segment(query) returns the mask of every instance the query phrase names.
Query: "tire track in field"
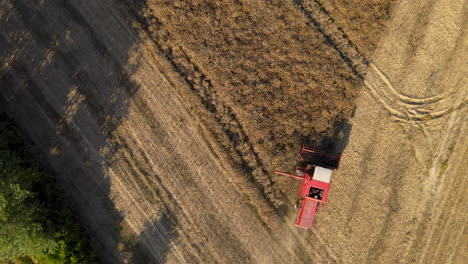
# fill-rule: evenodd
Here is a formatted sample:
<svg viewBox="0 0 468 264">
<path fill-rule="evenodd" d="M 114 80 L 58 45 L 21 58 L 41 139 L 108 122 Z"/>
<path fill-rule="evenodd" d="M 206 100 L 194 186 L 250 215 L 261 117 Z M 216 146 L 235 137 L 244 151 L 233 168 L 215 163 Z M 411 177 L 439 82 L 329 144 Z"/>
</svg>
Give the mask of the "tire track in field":
<svg viewBox="0 0 468 264">
<path fill-rule="evenodd" d="M 119 141 L 124 150 L 117 158 L 122 164 L 122 171 L 128 170 L 131 176 L 123 178 L 124 181 L 135 186 L 135 190 L 141 193 L 141 197 L 145 197 L 146 199 L 137 201 L 140 203 L 147 203 L 151 200 L 153 204 L 146 208 L 154 208 L 156 205 L 162 208 L 163 214 L 167 214 L 167 220 L 175 227 L 175 231 L 178 239 L 189 241 L 197 241 L 192 239 L 190 233 L 180 229 L 179 225 L 187 223 L 188 227 L 193 224 L 179 205 L 174 198 L 171 192 L 162 184 L 160 176 L 142 167 L 149 165 L 145 162 L 141 162 L 136 164 L 135 160 L 140 160 L 142 153 L 139 153 L 138 157 L 133 153 L 133 149 L 125 142 L 132 143 L 131 139 L 124 140 L 119 137 Z M 214 260 L 211 256 L 209 257 L 202 253 L 199 247 L 194 244 L 187 245 L 181 249 L 175 244 L 171 244 L 180 257 L 180 260 L 184 262 L 193 261 L 195 257 L 202 263 L 202 259 L 209 260 Z M 156 226 L 157 229 L 164 229 L 158 233 L 164 240 L 155 240 L 147 244 L 155 246 L 163 241 L 170 241 L 174 238 L 167 237 L 169 232 L 162 227 Z M 164 263 L 164 256 L 159 255 L 159 251 L 156 246 L 152 248 L 148 248 L 158 260 Z M 145 215 L 144 219 L 152 219 L 153 212 L 149 214 L 142 210 L 140 212 Z M 154 238 L 148 237 L 143 238 L 147 240 L 154 240 Z M 124 185 L 128 189 L 129 185 Z M 134 229 L 136 234 L 138 229 Z M 140 192 L 144 189 L 145 193 Z"/>
<path fill-rule="evenodd" d="M 462 86 L 458 91 L 451 90 L 439 95 L 423 98 L 408 97 L 396 91 L 388 78 L 375 64 L 371 63 L 364 82 L 365 85 L 371 93 L 385 108 L 390 114 L 394 120 L 405 123 L 410 122 L 425 123 L 429 121 L 437 119 L 447 115 L 458 109 L 466 105 L 466 96 L 464 95 Z M 465 99 L 462 100 L 456 100 L 461 97 Z M 454 100 L 458 103 L 453 104 Z"/>
<path fill-rule="evenodd" d="M 461 148 L 466 148 L 465 138 L 467 117 L 466 119 L 466 108 L 452 112 L 446 124 L 446 130 L 440 138 L 441 139 L 435 152 L 436 154 L 432 162 L 427 182 L 423 185 L 424 190 L 423 192 L 427 194 L 423 200 L 423 204 L 425 204 L 425 213 L 435 220 L 431 221 L 430 225 L 426 227 L 429 231 L 425 236 L 428 238 L 420 252 L 420 263 L 424 263 L 427 254 L 431 254 L 434 256 L 438 256 L 436 253 L 444 239 L 444 235 L 438 238 L 439 241 L 435 251 L 428 251 L 437 228 L 438 221 L 446 211 L 437 210 L 438 208 L 450 206 L 454 208 L 456 204 L 446 202 L 453 188 L 447 188 L 448 175 L 446 170 L 442 168 L 444 162 L 448 166 L 447 162 L 451 155 L 450 150 L 452 144 L 458 143 L 462 145 Z M 444 225 L 448 225 L 453 209 L 449 212 L 448 219 L 444 221 Z M 456 157 L 452 162 L 463 162 L 460 157 Z M 461 187 L 465 184 L 466 177 L 463 177 Z M 418 229 L 424 223 L 422 222 L 418 224 Z M 411 247 L 415 248 L 416 244 Z"/>
<path fill-rule="evenodd" d="M 466 208 L 468 204 L 466 202 L 462 197 L 466 191 L 466 177 L 464 177 L 461 183 L 455 181 L 449 186 L 446 184 L 440 185 L 443 186 L 445 190 L 452 190 L 449 192 L 445 192 L 445 196 L 440 201 L 440 206 L 451 206 L 450 212 L 446 215 L 440 213 L 437 218 L 439 223 L 442 222 L 439 226 L 443 226 L 442 233 L 441 237 L 438 239 L 437 246 L 435 250 L 431 250 L 432 256 L 439 256 L 446 255 L 451 248 L 453 252 L 456 252 L 452 249 L 455 248 L 453 245 L 461 244 L 461 239 L 464 233 L 463 231 L 458 234 L 455 238 L 448 234 L 450 229 L 458 225 L 466 228 L 467 222 L 466 214 L 463 218 L 462 223 L 457 222 L 458 212 L 459 208 Z M 455 197 L 460 197 L 454 202 L 450 202 L 451 194 Z M 432 263 L 441 263 L 436 257 L 432 258 Z M 460 162 L 463 162 L 463 160 L 456 160 Z M 447 263 L 451 263 L 450 259 Z M 463 201 L 465 205 L 462 205 Z M 431 259 L 430 257 L 427 259 Z"/>
<path fill-rule="evenodd" d="M 178 225 L 182 222 L 178 219 L 189 219 L 182 210 L 170 191 L 162 184 L 160 176 L 150 171 L 146 168 L 147 164 L 147 157 L 142 153 L 134 153 L 134 149 L 130 145 L 136 144 L 133 137 L 126 136 L 125 139 L 120 135 L 116 135 L 115 141 L 117 141 L 122 150 L 115 156 L 115 163 L 119 164 L 117 168 L 120 173 L 116 173 L 114 177 L 118 178 L 122 171 L 128 171 L 128 177 L 123 177 L 117 181 L 123 181 L 128 184 L 121 184 L 123 189 L 128 189 L 130 185 L 135 187 L 133 195 L 138 192 L 140 197 L 139 202 L 135 201 L 135 205 L 143 203 L 147 205 L 145 210 L 140 210 L 140 213 L 144 215 L 144 219 L 148 220 L 152 219 L 154 215 L 160 215 L 161 212 L 154 212 L 154 209 L 159 207 L 158 211 L 162 211 L 167 217 L 167 221 L 174 227 L 178 238 L 191 240 L 189 233 L 179 231 Z M 182 261 L 187 263 L 187 259 L 203 256 L 197 247 L 185 247 L 181 249 L 175 244 L 172 245 Z M 163 229 L 158 234 L 163 240 L 149 242 L 148 245 L 153 245 L 153 248 L 147 248 L 162 262 L 164 262 L 164 256 L 161 256 L 156 246 L 163 241 L 172 241 L 167 230 L 164 227 L 154 226 L 158 229 Z M 155 240 L 149 236 L 142 239 L 151 240 Z M 139 229 L 133 229 L 136 234 Z M 127 223 L 131 226 L 131 220 Z M 143 162 L 136 162 L 143 159 Z M 142 221 L 133 221 L 137 223 Z"/>
<path fill-rule="evenodd" d="M 371 93 L 385 108 L 396 121 L 405 122 L 425 122 L 439 118 L 452 112 L 452 111 L 465 105 L 466 100 L 457 105 L 452 105 L 451 102 L 457 97 L 457 93 L 461 91 L 451 90 L 439 95 L 422 98 L 413 97 L 405 95 L 395 89 L 390 80 L 381 69 L 362 54 L 346 34 L 341 27 L 337 26 L 330 14 L 318 0 L 295 0 L 294 3 L 311 22 L 309 25 L 314 27 L 323 35 L 327 42 L 340 56 L 346 64 L 350 67 L 354 74 L 364 81 L 365 86 Z"/>
<path fill-rule="evenodd" d="M 466 144 L 464 140 L 466 131 L 466 108 L 452 112 L 445 125 L 446 128 L 442 135 L 438 137 L 439 141 L 436 149 L 431 151 L 436 154 L 431 162 L 428 176 L 425 180 L 422 186 L 424 196 L 421 200 L 421 215 L 417 217 L 422 220 L 416 223 L 415 231 L 417 230 L 416 234 L 409 245 L 405 254 L 405 258 L 419 259 L 419 263 L 427 263 L 428 254 L 434 256 L 433 261 L 439 256 L 436 252 L 444 241 L 445 232 L 441 237 L 437 237 L 438 241 L 435 251 L 433 249 L 429 250 L 431 246 L 437 230 L 438 225 L 445 226 L 443 230 L 447 230 L 450 220 L 455 212 L 452 210 L 461 202 L 460 198 L 456 203 L 448 202 L 451 194 L 456 188 L 448 187 L 449 184 L 454 185 L 457 179 L 452 179 L 447 177 L 456 176 L 447 174 L 448 170 L 442 169 L 443 164 L 449 162 L 451 145 L 458 141 L 462 146 L 460 147 L 466 149 Z M 450 164 L 463 163 L 463 156 L 450 159 Z M 445 220 L 441 219 L 447 211 L 446 207 L 452 207 Z M 464 186 L 466 181 L 465 176 L 457 186 Z M 458 243 L 453 239 L 449 239 L 454 244 Z M 463 194 L 462 187 L 459 195 Z M 463 123 L 462 127 L 458 126 Z"/>
</svg>

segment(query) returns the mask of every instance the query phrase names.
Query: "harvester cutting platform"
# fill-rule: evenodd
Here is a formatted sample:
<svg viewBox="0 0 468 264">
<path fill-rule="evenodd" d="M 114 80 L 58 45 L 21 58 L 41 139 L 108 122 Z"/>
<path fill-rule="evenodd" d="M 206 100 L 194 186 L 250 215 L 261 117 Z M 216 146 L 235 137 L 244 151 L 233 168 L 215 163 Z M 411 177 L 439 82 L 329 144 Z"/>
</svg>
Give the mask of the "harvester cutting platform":
<svg viewBox="0 0 468 264">
<path fill-rule="evenodd" d="M 333 154 L 305 145 L 303 145 L 298 157 L 299 166 L 296 169 L 296 175 L 290 174 L 284 172 L 276 171 L 277 174 L 283 175 L 295 178 L 301 181 L 299 190 L 300 198 L 300 205 L 295 225 L 302 228 L 307 229 L 311 228 L 314 218 L 320 204 L 325 204 L 330 187 L 331 178 L 333 170 L 338 168 L 340 159 L 340 154 Z"/>
</svg>

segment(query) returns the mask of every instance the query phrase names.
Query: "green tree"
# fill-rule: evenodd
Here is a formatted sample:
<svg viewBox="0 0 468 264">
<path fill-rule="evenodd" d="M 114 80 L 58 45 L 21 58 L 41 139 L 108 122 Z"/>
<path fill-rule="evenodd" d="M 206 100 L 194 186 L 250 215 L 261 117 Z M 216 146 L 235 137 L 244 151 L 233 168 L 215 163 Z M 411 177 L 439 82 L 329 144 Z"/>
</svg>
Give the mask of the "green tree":
<svg viewBox="0 0 468 264">
<path fill-rule="evenodd" d="M 11 260 L 16 258 L 41 255 L 54 249 L 57 246 L 53 239 L 44 232 L 42 223 L 40 203 L 34 199 L 34 194 L 30 191 L 33 185 L 40 175 L 31 168 L 24 167 L 20 158 L 14 153 L 1 147 L 0 152 L 0 260 Z M 3 141 L 0 136 L 0 141 Z"/>
<path fill-rule="evenodd" d="M 10 263 L 23 264 L 39 263 L 44 264 L 60 264 L 64 263 L 75 264 L 89 264 L 97 262 L 95 252 L 86 238 L 70 211 L 61 199 L 60 193 L 50 178 L 38 172 L 34 162 L 13 124 L 6 116 L 0 113 L 0 264 Z"/>
</svg>

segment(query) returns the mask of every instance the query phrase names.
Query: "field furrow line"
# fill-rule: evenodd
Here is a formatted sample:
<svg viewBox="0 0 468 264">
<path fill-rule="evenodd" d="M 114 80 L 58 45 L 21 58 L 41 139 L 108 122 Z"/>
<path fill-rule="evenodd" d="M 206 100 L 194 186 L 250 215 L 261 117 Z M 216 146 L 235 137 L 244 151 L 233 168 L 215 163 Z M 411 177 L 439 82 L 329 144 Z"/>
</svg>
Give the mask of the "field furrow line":
<svg viewBox="0 0 468 264">
<path fill-rule="evenodd" d="M 442 203 L 438 201 L 434 202 L 433 199 L 439 195 L 443 195 L 443 197 L 447 197 L 448 193 L 444 193 L 443 187 L 445 182 L 444 176 L 447 175 L 441 170 L 442 166 L 449 154 L 449 150 L 451 142 L 459 142 L 458 139 L 464 137 L 463 131 L 466 131 L 466 108 L 463 108 L 451 113 L 448 120 L 447 119 L 446 129 L 442 136 L 435 153 L 428 176 L 423 187 L 423 192 L 427 194 L 422 201 L 426 208 L 425 210 L 427 214 L 432 216 L 435 219 L 439 219 L 441 212 L 437 210 Z M 428 249 L 431 244 L 431 239 L 434 235 L 436 228 L 437 221 L 432 221 L 427 229 L 426 236 L 428 240 L 425 241 L 420 253 L 420 260 L 424 261 L 425 257 L 428 252 Z M 464 96 L 460 96 L 458 100 L 463 100 Z M 460 128 L 457 124 L 465 124 Z M 466 144 L 463 140 L 461 144 Z M 419 223 L 418 228 L 422 223 Z M 458 127 L 460 130 L 456 131 Z"/>
<path fill-rule="evenodd" d="M 119 194 L 128 198 L 124 200 L 130 201 L 132 205 L 132 211 L 137 209 L 138 213 L 134 213 L 128 214 L 124 221 L 130 226 L 135 234 L 138 234 L 141 229 L 139 226 L 143 225 L 145 221 L 151 221 L 152 217 L 148 211 L 142 209 L 141 206 L 142 202 L 148 204 L 147 200 L 141 199 L 142 198 L 135 199 L 136 195 L 132 191 L 134 189 L 139 191 L 139 186 L 134 186 L 137 188 L 132 188 L 127 184 L 124 183 L 120 178 L 119 173 L 114 173 L 112 169 L 109 172 L 112 176 L 118 186 L 117 188 Z M 167 235 L 167 229 L 162 232 L 156 232 L 159 238 L 159 242 L 169 244 L 171 240 Z M 164 261 L 164 256 L 161 256 L 157 250 L 149 248 L 154 257 L 159 261 L 162 262 Z M 176 245 L 172 245 L 178 257 L 182 262 L 186 263 L 179 249 Z M 149 239 L 144 237 L 139 238 L 142 239 Z M 165 227 L 158 226 L 158 229 Z M 144 218 L 137 217 L 141 215 Z"/>
<path fill-rule="evenodd" d="M 449 195 L 447 193 L 445 199 L 441 199 L 441 206 L 447 206 L 451 207 L 451 208 L 445 221 L 440 225 L 441 220 L 439 220 L 439 225 L 444 227 L 436 248 L 433 252 L 434 256 L 440 256 L 446 253 L 445 249 L 450 248 L 455 249 L 455 247 L 451 247 L 447 245 L 446 240 L 450 240 L 449 245 L 456 245 L 460 244 L 460 240 L 463 234 L 463 227 L 465 227 L 467 222 L 466 217 L 460 222 L 456 221 L 459 219 L 454 219 L 454 216 L 458 216 L 459 210 L 461 208 L 466 208 L 466 201 L 464 207 L 459 205 L 463 203 L 462 199 L 460 198 L 454 203 L 446 203 Z M 462 186 L 464 187 L 459 188 L 458 192 L 453 195 L 460 197 L 466 192 L 465 184 L 466 180 L 466 176 L 460 184 L 454 182 L 447 190 L 453 190 L 457 187 Z M 449 232 L 451 229 L 459 227 L 460 231 L 455 238 L 449 236 Z M 435 257 L 432 263 L 436 263 L 437 259 Z M 440 214 L 439 219 L 443 216 Z M 453 231 L 450 235 L 453 235 Z"/>
</svg>

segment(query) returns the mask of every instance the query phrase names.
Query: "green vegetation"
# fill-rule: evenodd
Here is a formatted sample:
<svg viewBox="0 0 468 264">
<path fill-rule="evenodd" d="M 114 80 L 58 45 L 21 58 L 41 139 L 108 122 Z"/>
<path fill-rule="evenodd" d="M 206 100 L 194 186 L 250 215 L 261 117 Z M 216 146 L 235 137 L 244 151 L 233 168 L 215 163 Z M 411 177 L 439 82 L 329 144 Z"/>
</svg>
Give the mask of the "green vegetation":
<svg viewBox="0 0 468 264">
<path fill-rule="evenodd" d="M 429 121 L 433 119 L 434 118 L 431 114 L 427 114 L 421 118 L 423 119 L 421 120 L 425 121 Z"/>
<path fill-rule="evenodd" d="M 451 155 L 455 147 L 455 145 L 453 142 L 449 147 L 448 149 L 449 153 L 449 155 Z"/>
<path fill-rule="evenodd" d="M 426 161 L 426 166 L 427 170 L 430 170 L 431 169 L 433 164 L 431 163 L 433 162 L 432 159 L 430 159 Z"/>
<path fill-rule="evenodd" d="M 440 170 L 440 174 L 444 174 L 448 167 L 448 162 L 455 148 L 455 144 L 453 143 L 449 146 L 448 150 L 448 154 L 446 159 L 441 163 Z"/>
<path fill-rule="evenodd" d="M 448 167 L 448 159 L 444 160 L 441 164 L 440 169 L 440 174 L 444 174 L 446 170 Z"/>
<path fill-rule="evenodd" d="M 120 230 L 121 240 L 119 246 L 119 250 L 126 253 L 128 255 L 133 255 L 134 252 L 138 245 L 138 239 L 128 225 L 124 222 L 122 222 L 120 226 Z"/>
<path fill-rule="evenodd" d="M 61 201 L 59 194 L 51 179 L 41 174 L 26 153 L 24 145 L 10 122 L 4 116 L 0 114 L 0 263 L 44 263 L 48 264 L 69 263 L 96 263 L 95 251 L 90 247 L 89 242 L 84 236 L 79 226 L 73 218 L 71 213 Z"/>
</svg>

